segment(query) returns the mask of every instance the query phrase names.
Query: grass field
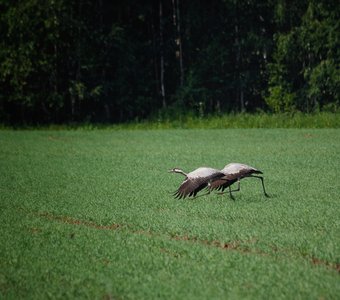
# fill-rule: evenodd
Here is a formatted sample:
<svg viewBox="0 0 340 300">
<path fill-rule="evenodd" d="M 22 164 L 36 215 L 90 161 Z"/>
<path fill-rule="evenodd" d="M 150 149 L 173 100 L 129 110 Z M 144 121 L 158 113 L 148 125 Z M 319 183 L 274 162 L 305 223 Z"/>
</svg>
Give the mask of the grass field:
<svg viewBox="0 0 340 300">
<path fill-rule="evenodd" d="M 337 299 L 340 294 L 340 129 L 250 129 L 196 130 L 170 130 L 16 131 L 4 130 L 0 132 L 0 299 L 45 299 L 50 298 L 71 299 Z M 178 187 L 183 178 L 179 175 L 166 173 L 169 168 L 180 167 L 187 171 L 203 166 L 221 168 L 229 162 L 247 163 L 263 171 L 267 190 L 271 197 L 264 198 L 259 180 L 246 178 L 241 184 L 241 191 L 235 194 L 235 202 L 227 195 L 210 195 L 191 200 L 175 200 L 170 193 Z"/>
</svg>

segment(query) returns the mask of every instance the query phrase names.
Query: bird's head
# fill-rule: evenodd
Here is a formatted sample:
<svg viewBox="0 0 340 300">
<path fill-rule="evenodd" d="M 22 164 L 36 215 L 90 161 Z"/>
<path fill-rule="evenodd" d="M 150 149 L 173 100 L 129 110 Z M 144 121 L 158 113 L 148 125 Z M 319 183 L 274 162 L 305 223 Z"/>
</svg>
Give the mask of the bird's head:
<svg viewBox="0 0 340 300">
<path fill-rule="evenodd" d="M 173 168 L 167 171 L 170 173 L 183 173 L 183 171 L 181 169 L 176 167 L 177 168 Z"/>
<path fill-rule="evenodd" d="M 187 176 L 187 174 L 182 170 L 178 168 L 173 168 L 174 169 L 170 169 L 168 172 L 172 173 L 176 173 L 181 174 L 184 176 Z"/>
</svg>

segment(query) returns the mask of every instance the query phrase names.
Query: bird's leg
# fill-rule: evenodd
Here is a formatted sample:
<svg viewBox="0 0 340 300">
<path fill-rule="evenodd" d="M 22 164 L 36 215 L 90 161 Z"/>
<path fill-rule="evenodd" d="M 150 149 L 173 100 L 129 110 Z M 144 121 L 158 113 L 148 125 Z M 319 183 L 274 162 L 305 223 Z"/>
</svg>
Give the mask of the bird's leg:
<svg viewBox="0 0 340 300">
<path fill-rule="evenodd" d="M 240 191 L 240 180 L 238 180 L 238 188 L 235 190 L 231 190 L 231 186 L 229 186 L 229 192 L 235 192 Z M 221 195 L 222 195 L 228 192 L 219 192 L 216 194 Z"/>
<path fill-rule="evenodd" d="M 238 179 L 237 183 L 238 181 L 238 188 L 235 190 L 234 190 L 230 192 L 235 192 L 240 191 L 240 179 Z M 229 185 L 229 187 L 230 187 L 230 186 Z"/>
<path fill-rule="evenodd" d="M 205 196 L 210 194 L 211 190 L 209 189 L 207 193 L 196 196 L 193 198 L 191 199 L 195 199 L 200 197 Z"/>
<path fill-rule="evenodd" d="M 195 199 L 202 196 L 209 195 L 211 192 L 211 182 L 208 182 L 207 188 L 208 190 L 208 192 L 204 194 L 197 196 L 196 196 L 192 199 Z"/>
<path fill-rule="evenodd" d="M 235 200 L 234 196 L 232 195 L 231 186 L 229 186 L 229 190 L 230 198 L 233 200 Z"/>
<path fill-rule="evenodd" d="M 264 184 L 264 178 L 261 176 L 252 175 L 248 177 L 250 177 L 259 178 L 261 181 L 263 189 L 264 194 L 266 197 L 270 197 L 269 196 L 266 192 Z"/>
<path fill-rule="evenodd" d="M 240 191 L 240 181 L 238 178 L 237 184 L 238 182 L 238 186 L 236 190 L 231 190 L 231 186 L 229 186 L 229 192 L 231 199 L 235 200 L 234 195 L 233 197 L 232 192 L 235 192 Z M 228 192 L 221 192 L 219 193 L 218 194 L 218 195 L 222 195 Z"/>
</svg>

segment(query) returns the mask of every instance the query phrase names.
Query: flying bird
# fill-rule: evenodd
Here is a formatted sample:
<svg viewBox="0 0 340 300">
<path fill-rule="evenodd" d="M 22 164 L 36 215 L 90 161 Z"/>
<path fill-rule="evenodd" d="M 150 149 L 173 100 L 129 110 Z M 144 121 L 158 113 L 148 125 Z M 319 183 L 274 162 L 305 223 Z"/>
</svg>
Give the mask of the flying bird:
<svg viewBox="0 0 340 300">
<path fill-rule="evenodd" d="M 211 189 L 211 184 L 216 180 L 221 178 L 225 176 L 225 174 L 219 170 L 211 168 L 205 167 L 201 167 L 187 174 L 182 170 L 178 168 L 173 168 L 167 172 L 183 174 L 185 178 L 178 189 L 174 192 L 174 196 L 179 199 L 194 196 L 192 197 L 196 197 L 197 193 L 208 186 L 208 193 L 204 194 L 205 195 L 210 193 Z"/>
<path fill-rule="evenodd" d="M 270 196 L 266 192 L 264 184 L 264 179 L 262 176 L 254 175 L 255 174 L 264 174 L 259 170 L 245 164 L 237 163 L 230 163 L 224 167 L 221 171 L 225 176 L 219 178 L 211 183 L 210 190 L 214 190 L 215 189 L 221 191 L 219 194 L 225 194 L 224 190 L 229 187 L 229 193 L 231 198 L 234 199 L 232 192 L 240 191 L 240 180 L 247 177 L 253 178 L 257 178 L 261 180 L 263 191 L 265 196 L 268 197 Z M 235 190 L 231 190 L 231 185 L 236 182 L 238 182 L 238 188 Z"/>
</svg>

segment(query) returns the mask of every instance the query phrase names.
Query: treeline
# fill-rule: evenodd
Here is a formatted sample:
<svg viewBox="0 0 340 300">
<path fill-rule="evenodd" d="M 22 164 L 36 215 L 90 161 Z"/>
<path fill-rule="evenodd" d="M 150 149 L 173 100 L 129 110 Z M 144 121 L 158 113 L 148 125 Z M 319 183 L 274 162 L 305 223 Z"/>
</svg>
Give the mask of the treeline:
<svg viewBox="0 0 340 300">
<path fill-rule="evenodd" d="M 9 123 L 117 122 L 182 113 L 213 114 L 261 110 L 279 112 L 299 110 L 305 112 L 338 109 L 340 101 L 340 5 L 334 0 L 309 1 L 303 0 L 213 0 L 209 1 L 159 0 L 131 1 L 49 0 L 33 0 L 11 1 L 0 1 L 0 122 Z"/>
</svg>

